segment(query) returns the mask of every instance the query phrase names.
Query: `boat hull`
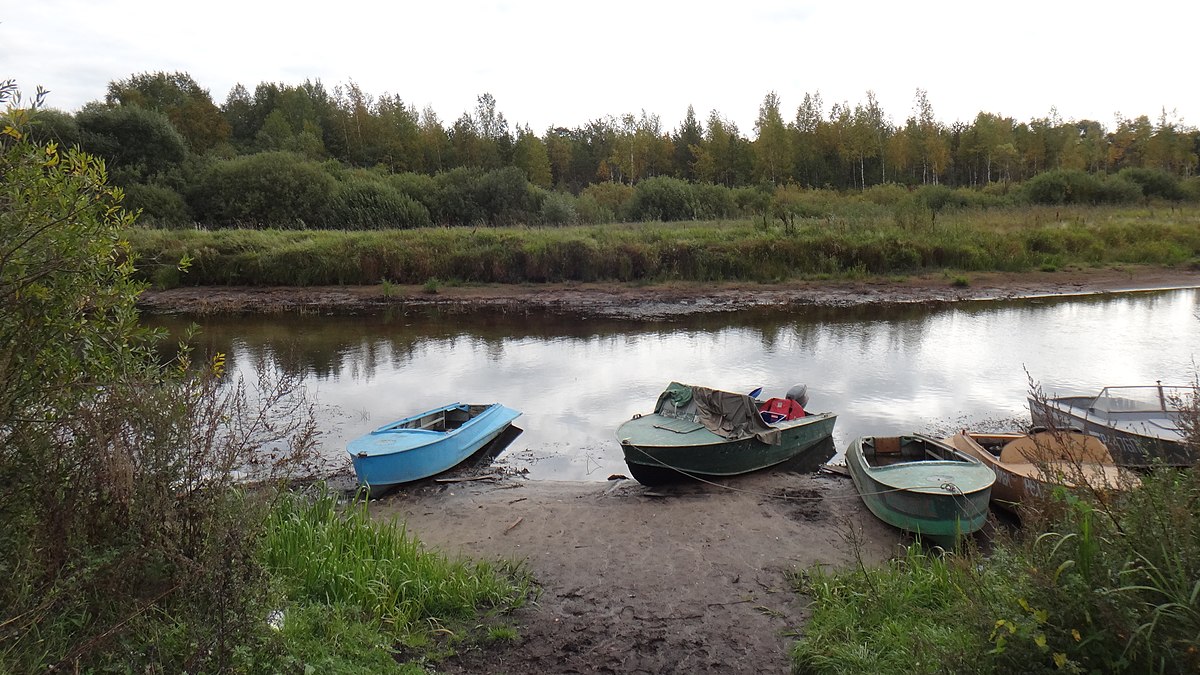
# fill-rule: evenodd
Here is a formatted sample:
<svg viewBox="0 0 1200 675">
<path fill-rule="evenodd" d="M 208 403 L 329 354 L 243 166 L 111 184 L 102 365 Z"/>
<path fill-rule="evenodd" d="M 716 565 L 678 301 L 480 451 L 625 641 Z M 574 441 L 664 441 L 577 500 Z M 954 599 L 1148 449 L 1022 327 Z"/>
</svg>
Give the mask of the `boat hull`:
<svg viewBox="0 0 1200 675">
<path fill-rule="evenodd" d="M 447 432 L 422 431 L 418 429 L 398 428 L 404 421 L 389 424 L 350 442 L 347 447 L 352 460 L 359 485 L 371 488 L 372 493 L 397 485 L 430 477 L 453 468 L 495 440 L 521 413 L 499 404 L 491 404 L 460 427 Z M 461 404 L 453 404 L 406 419 L 415 419 L 441 411 L 450 410 Z"/>
<path fill-rule="evenodd" d="M 1158 464 L 1177 467 L 1189 467 L 1200 463 L 1200 455 L 1188 448 L 1179 438 L 1179 434 L 1174 433 L 1168 438 L 1153 434 L 1153 424 L 1141 425 L 1146 433 L 1136 433 L 1137 425 L 1132 425 L 1132 429 L 1115 428 L 1102 413 L 1099 417 L 1091 415 L 1088 406 L 1093 397 L 1062 397 L 1043 400 L 1029 396 L 1028 403 L 1033 424 L 1058 429 L 1077 428 L 1100 439 L 1108 448 L 1117 466 L 1144 468 Z"/>
<path fill-rule="evenodd" d="M 1048 497 L 1055 488 L 1070 488 L 1086 484 L 1097 490 L 1118 490 L 1133 479 L 1127 470 L 1117 467 L 1100 440 L 1087 434 L 1046 432 L 1031 435 L 1022 433 L 992 434 L 964 432 L 945 439 L 946 443 L 979 460 L 994 471 L 996 479 L 991 491 L 991 503 L 1017 514 L 1020 507 Z M 1048 458 L 1041 460 L 1006 461 L 1003 451 L 999 457 L 983 447 L 998 444 L 1003 446 L 1030 438 L 1032 443 L 1045 449 Z M 1075 447 L 1092 449 L 1097 446 L 1098 451 L 1088 453 L 1090 457 L 1073 459 L 1068 456 Z M 1069 446 L 1061 449 L 1058 444 Z"/>
<path fill-rule="evenodd" d="M 618 433 L 627 466 L 633 478 L 646 485 L 655 485 L 697 478 L 720 478 L 744 474 L 774 466 L 797 457 L 831 437 L 837 416 L 832 413 L 821 413 L 773 425 L 780 430 L 780 444 L 774 445 L 765 443 L 753 435 L 736 439 L 724 438 L 702 427 L 655 414 L 636 417 L 621 426 Z M 678 431 L 662 428 L 675 427 Z"/>
<path fill-rule="evenodd" d="M 874 442 L 876 437 L 863 437 L 852 442 L 846 452 L 847 467 L 864 504 L 879 519 L 897 528 L 911 532 L 941 545 L 951 544 L 961 536 L 978 531 L 986 522 L 992 485 L 996 475 L 981 463 L 934 439 L 913 436 L 901 438 L 937 445 L 948 456 L 956 456 L 954 461 L 930 460 L 901 462 L 888 466 L 873 466 L 866 460 L 864 444 Z"/>
</svg>

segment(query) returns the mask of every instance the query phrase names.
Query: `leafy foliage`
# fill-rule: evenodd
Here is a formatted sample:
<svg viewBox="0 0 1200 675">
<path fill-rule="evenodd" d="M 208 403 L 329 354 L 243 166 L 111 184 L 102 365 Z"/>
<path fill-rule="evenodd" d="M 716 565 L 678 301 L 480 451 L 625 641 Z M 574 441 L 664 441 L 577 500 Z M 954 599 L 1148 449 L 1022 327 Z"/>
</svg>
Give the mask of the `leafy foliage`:
<svg viewBox="0 0 1200 675">
<path fill-rule="evenodd" d="M 187 143 L 164 114 L 135 106 L 106 107 L 93 103 L 74 117 L 80 133 L 80 146 L 89 153 L 130 171 L 132 175 L 144 179 L 178 166 L 184 161 L 187 153 Z"/>
<path fill-rule="evenodd" d="M 301 453 L 311 432 L 298 417 L 289 424 L 269 412 L 251 417 L 245 388 L 224 386 L 223 358 L 193 370 L 184 351 L 174 364 L 161 364 L 154 349 L 155 335 L 140 327 L 134 305 L 140 289 L 124 234 L 134 219 L 122 206 L 122 191 L 107 184 L 104 163 L 81 151 L 31 142 L 26 130 L 42 97 L 22 109 L 13 82 L 3 82 L 0 152 L 0 378 L 0 516 L 0 571 L 7 580 L 0 588 L 0 671 L 25 672 L 55 669 L 92 670 L 118 665 L 135 671 L 154 664 L 169 671 L 233 669 L 236 647 L 260 632 L 255 603 L 265 588 L 253 559 L 257 503 L 233 484 L 234 473 L 262 443 L 283 441 Z M 265 412 L 289 397 L 285 382 L 261 392 Z"/>
<path fill-rule="evenodd" d="M 327 221 L 330 195 L 335 181 L 319 164 L 292 153 L 270 152 L 214 162 L 203 175 L 188 196 L 189 202 L 199 220 L 220 226 L 252 226 L 286 228 L 299 228 L 307 224 L 319 225 Z"/>
</svg>

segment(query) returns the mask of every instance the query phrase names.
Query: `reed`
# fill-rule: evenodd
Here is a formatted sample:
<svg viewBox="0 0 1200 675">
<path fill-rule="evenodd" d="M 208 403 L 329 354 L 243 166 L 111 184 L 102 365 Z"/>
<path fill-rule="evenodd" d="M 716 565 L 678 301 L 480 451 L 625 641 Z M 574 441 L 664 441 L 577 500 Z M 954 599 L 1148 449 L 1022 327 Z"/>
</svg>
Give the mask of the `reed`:
<svg viewBox="0 0 1200 675">
<path fill-rule="evenodd" d="M 1200 208 L 1060 207 L 965 209 L 939 212 L 932 222 L 908 223 L 867 202 L 854 202 L 824 217 L 800 218 L 787 228 L 753 220 L 632 223 L 559 227 L 433 228 L 375 231 L 304 230 L 170 230 L 134 229 L 128 232 L 142 279 L 164 285 L 374 285 L 381 281 L 418 286 L 433 278 L 475 283 L 719 281 L 777 281 L 808 278 L 850 278 L 948 272 L 1014 271 L 1114 264 L 1184 265 L 1200 258 Z M 172 272 L 183 257 L 192 259 L 186 274 Z"/>
</svg>

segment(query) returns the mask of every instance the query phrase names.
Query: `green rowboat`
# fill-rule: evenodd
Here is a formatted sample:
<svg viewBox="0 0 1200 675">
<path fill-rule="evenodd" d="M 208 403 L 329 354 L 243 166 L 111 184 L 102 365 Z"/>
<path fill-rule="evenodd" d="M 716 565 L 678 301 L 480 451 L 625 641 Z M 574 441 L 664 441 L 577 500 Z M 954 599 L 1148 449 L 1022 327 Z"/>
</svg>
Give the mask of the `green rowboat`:
<svg viewBox="0 0 1200 675">
<path fill-rule="evenodd" d="M 939 545 L 952 544 L 958 537 L 978 531 L 986 521 L 991 490 L 995 477 L 994 471 L 979 461 L 938 440 L 915 434 L 896 437 L 863 437 L 852 442 L 846 450 L 846 463 L 859 494 L 870 511 L 884 522 L 928 539 Z"/>
<path fill-rule="evenodd" d="M 714 431 L 707 428 L 690 397 L 691 387 L 674 383 L 661 395 L 654 413 L 635 416 L 621 425 L 616 432 L 632 477 L 647 486 L 668 483 L 690 478 L 717 478 L 743 474 L 773 466 L 794 458 L 831 437 L 837 416 L 832 413 L 811 414 L 795 419 L 766 424 L 756 411 L 764 403 L 745 395 L 716 392 L 737 407 L 744 409 L 746 419 L 734 421 L 738 415 L 727 415 L 723 429 Z M 696 387 L 697 393 L 706 390 Z"/>
</svg>

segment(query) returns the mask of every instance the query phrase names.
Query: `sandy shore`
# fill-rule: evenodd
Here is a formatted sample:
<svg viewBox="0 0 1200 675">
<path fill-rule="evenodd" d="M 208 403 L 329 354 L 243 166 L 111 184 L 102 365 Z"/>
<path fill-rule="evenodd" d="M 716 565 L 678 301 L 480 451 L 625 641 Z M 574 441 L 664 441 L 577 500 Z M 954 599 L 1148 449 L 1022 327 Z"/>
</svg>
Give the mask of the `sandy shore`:
<svg viewBox="0 0 1200 675">
<path fill-rule="evenodd" d="M 700 483 L 650 488 L 629 480 L 592 483 L 529 481 L 512 476 L 497 482 L 424 483 L 371 503 L 374 518 L 400 518 L 425 545 L 453 555 L 525 560 L 543 590 L 540 600 L 509 618 L 519 629 L 520 640 L 484 652 L 472 649 L 437 667 L 444 673 L 788 673 L 791 635 L 807 619 L 804 600 L 790 589 L 788 573 L 822 565 L 840 567 L 855 564 L 850 532 L 861 541 L 860 552 L 868 565 L 895 553 L 904 536 L 876 520 L 863 506 L 849 478 L 784 470 L 761 472 L 727 481 L 728 489 Z"/>
</svg>

